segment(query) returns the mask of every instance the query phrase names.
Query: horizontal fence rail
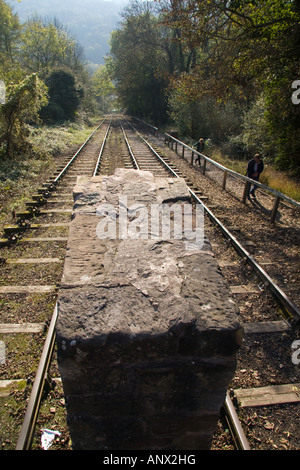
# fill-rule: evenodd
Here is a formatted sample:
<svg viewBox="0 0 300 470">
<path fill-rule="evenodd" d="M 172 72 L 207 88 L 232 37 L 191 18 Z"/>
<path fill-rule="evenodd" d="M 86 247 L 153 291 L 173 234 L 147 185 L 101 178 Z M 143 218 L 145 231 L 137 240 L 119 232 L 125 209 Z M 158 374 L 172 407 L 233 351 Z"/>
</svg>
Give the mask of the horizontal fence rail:
<svg viewBox="0 0 300 470">
<path fill-rule="evenodd" d="M 195 154 L 200 156 L 204 160 L 203 171 L 204 176 L 206 171 L 206 163 L 208 162 L 223 171 L 223 179 L 222 186 L 225 191 L 226 187 L 226 183 L 228 174 L 229 174 L 242 181 L 244 181 L 245 185 L 243 193 L 242 198 L 243 203 L 245 204 L 250 185 L 253 184 L 269 193 L 274 197 L 274 201 L 273 208 L 271 212 L 271 223 L 275 223 L 277 212 L 279 207 L 280 201 L 284 201 L 296 208 L 300 209 L 300 203 L 290 198 L 284 194 L 246 176 L 241 175 L 233 170 L 227 168 L 194 149 L 188 145 L 182 142 L 169 134 L 165 133 L 165 144 L 172 148 L 173 151 L 175 143 L 175 151 L 178 155 L 178 144 L 182 147 L 181 157 L 184 159 L 185 149 L 191 151 L 191 163 L 193 166 L 194 156 Z"/>
</svg>

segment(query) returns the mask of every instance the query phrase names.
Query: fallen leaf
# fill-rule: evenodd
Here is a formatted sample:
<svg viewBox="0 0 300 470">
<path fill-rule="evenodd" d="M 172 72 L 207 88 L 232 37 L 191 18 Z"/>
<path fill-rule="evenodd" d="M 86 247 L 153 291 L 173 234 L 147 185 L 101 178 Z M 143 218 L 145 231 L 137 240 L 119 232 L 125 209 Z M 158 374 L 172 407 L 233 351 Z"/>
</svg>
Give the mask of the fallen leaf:
<svg viewBox="0 0 300 470">
<path fill-rule="evenodd" d="M 275 426 L 274 423 L 272 423 L 268 421 L 266 421 L 265 425 L 264 423 L 264 428 L 268 430 L 270 430 L 274 429 Z"/>
</svg>

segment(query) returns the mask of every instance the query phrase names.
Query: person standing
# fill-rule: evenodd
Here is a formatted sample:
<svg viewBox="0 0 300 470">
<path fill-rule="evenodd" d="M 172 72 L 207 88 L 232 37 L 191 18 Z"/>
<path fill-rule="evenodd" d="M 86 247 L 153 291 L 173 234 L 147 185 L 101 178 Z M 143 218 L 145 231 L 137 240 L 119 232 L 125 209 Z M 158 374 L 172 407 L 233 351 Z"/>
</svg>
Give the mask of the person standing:
<svg viewBox="0 0 300 470">
<path fill-rule="evenodd" d="M 253 159 L 251 159 L 248 163 L 246 176 L 256 181 L 259 181 L 260 174 L 261 174 L 264 168 L 264 164 L 259 153 L 258 153 L 256 154 L 255 154 Z M 257 188 L 257 185 L 253 184 L 252 190 L 251 187 L 251 183 L 249 186 L 248 198 L 250 198 L 250 194 L 256 199 L 255 192 Z"/>
<path fill-rule="evenodd" d="M 196 146 L 196 151 L 200 153 L 202 153 L 204 149 L 204 139 L 202 138 L 198 139 L 200 140 L 192 147 Z M 200 166 L 201 164 L 200 155 L 198 154 L 196 159 L 195 161 L 195 165 L 198 161 Z"/>
</svg>

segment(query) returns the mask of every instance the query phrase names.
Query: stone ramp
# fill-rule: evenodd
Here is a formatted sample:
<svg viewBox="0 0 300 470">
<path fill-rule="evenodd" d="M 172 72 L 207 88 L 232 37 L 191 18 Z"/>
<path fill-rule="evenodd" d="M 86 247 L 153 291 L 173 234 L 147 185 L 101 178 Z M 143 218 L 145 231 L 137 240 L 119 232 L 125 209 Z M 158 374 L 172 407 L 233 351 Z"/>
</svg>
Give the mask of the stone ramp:
<svg viewBox="0 0 300 470">
<path fill-rule="evenodd" d="M 66 398 L 68 421 L 74 449 L 138 450 L 159 449 L 188 450 L 209 449 L 229 383 L 235 371 L 235 354 L 241 343 L 242 333 L 237 318 L 237 308 L 212 253 L 209 241 L 205 238 L 193 245 L 189 232 L 179 239 L 174 237 L 176 230 L 172 225 L 169 238 L 148 230 L 152 205 L 179 205 L 183 211 L 185 205 L 191 206 L 188 189 L 182 179 L 155 178 L 152 173 L 120 169 L 112 176 L 101 176 L 90 179 L 79 178 L 74 191 L 75 202 L 62 281 L 59 296 L 59 315 L 57 329 L 58 361 Z M 120 215 L 126 209 L 127 226 Z"/>
</svg>

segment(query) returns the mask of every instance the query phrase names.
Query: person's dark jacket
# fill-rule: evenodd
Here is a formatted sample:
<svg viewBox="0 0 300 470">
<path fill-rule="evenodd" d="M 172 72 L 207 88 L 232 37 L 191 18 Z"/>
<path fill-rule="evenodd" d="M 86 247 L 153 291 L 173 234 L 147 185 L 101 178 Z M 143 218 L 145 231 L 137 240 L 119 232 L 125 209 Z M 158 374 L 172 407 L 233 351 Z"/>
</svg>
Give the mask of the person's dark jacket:
<svg viewBox="0 0 300 470">
<path fill-rule="evenodd" d="M 253 176 L 255 172 L 255 163 L 256 163 L 255 159 L 251 159 L 248 164 L 246 176 L 252 179 L 258 179 L 264 168 L 264 165 L 262 160 L 259 161 L 258 164 L 257 170 L 258 174 L 257 178 Z"/>
</svg>

